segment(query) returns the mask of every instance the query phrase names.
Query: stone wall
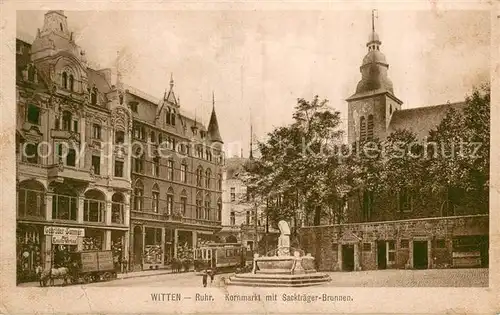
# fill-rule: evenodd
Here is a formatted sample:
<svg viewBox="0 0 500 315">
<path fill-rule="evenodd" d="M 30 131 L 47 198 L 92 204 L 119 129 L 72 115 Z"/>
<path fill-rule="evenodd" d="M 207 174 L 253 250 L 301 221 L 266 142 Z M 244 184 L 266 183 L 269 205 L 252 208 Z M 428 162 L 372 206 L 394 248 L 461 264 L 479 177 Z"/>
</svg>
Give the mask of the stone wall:
<svg viewBox="0 0 500 315">
<path fill-rule="evenodd" d="M 387 268 L 411 268 L 413 264 L 413 241 L 424 241 L 428 243 L 429 267 L 446 267 L 452 263 L 453 238 L 459 236 L 475 236 L 488 235 L 489 221 L 488 215 L 471 215 L 469 216 L 443 217 L 407 220 L 333 225 L 325 226 L 303 227 L 300 231 L 302 244 L 301 245 L 304 250 L 316 257 L 317 269 L 322 270 L 339 270 L 339 253 L 342 249 L 342 245 L 355 244 L 357 249 L 356 255 L 359 262 L 355 270 L 366 270 L 377 269 L 377 259 L 378 241 L 393 242 L 394 246 L 394 261 L 389 264 Z"/>
</svg>

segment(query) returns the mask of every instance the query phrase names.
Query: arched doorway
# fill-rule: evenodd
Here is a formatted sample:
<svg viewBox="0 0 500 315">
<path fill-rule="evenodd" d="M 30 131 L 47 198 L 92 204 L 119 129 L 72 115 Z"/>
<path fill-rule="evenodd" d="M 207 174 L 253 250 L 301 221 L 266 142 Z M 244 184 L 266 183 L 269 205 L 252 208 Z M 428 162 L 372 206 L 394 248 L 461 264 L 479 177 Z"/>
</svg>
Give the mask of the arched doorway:
<svg viewBox="0 0 500 315">
<path fill-rule="evenodd" d="M 133 230 L 133 252 L 134 260 L 133 258 L 134 267 L 141 267 L 142 263 L 143 241 L 143 232 L 141 226 L 136 225 Z"/>
</svg>

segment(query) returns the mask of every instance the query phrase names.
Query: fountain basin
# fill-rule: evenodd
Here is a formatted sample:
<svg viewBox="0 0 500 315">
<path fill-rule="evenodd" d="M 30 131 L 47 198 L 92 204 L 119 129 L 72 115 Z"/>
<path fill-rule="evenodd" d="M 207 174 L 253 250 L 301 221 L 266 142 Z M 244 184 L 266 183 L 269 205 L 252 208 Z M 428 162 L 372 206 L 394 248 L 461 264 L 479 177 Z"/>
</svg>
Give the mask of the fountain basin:
<svg viewBox="0 0 500 315">
<path fill-rule="evenodd" d="M 260 274 L 290 274 L 288 275 L 296 274 L 311 273 L 316 272 L 314 265 L 314 258 L 310 256 L 275 256 L 267 257 L 255 257 L 255 273 Z"/>
</svg>

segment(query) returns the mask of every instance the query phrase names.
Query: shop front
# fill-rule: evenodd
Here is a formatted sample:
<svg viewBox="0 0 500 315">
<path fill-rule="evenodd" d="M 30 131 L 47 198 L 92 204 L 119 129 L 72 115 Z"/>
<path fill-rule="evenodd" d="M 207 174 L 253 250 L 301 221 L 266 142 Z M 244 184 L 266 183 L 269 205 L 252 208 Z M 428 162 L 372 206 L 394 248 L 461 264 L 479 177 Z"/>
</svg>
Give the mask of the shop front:
<svg viewBox="0 0 500 315">
<path fill-rule="evenodd" d="M 42 245 L 44 240 L 43 229 L 43 225 L 31 224 L 18 224 L 16 235 L 16 250 L 17 272 L 17 281 L 20 282 L 32 281 L 36 280 L 36 272 L 35 270 L 38 265 L 42 265 L 42 253 L 43 255 Z"/>
</svg>

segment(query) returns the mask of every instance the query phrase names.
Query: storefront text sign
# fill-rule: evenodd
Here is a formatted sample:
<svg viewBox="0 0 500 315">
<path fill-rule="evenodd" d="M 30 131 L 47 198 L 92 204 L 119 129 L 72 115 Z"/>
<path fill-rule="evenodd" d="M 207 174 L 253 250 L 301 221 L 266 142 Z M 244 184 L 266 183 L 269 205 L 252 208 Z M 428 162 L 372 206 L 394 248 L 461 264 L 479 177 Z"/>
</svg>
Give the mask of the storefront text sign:
<svg viewBox="0 0 500 315">
<path fill-rule="evenodd" d="M 53 235 L 52 238 L 52 244 L 65 245 L 77 245 L 78 243 L 78 236 L 72 235 Z"/>
<path fill-rule="evenodd" d="M 63 236 L 85 237 L 85 230 L 82 228 L 71 228 L 63 227 L 49 226 L 45 226 L 44 229 L 44 235 Z"/>
</svg>

